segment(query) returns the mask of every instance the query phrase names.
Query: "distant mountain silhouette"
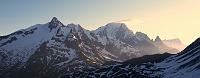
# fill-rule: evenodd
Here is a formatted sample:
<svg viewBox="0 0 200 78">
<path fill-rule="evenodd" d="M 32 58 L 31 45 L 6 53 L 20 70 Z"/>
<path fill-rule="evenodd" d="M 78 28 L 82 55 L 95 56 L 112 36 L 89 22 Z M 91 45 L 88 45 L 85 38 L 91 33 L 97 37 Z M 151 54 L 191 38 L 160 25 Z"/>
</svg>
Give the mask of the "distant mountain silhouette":
<svg viewBox="0 0 200 78">
<path fill-rule="evenodd" d="M 187 46 L 183 44 L 180 39 L 171 39 L 169 40 L 163 40 L 164 44 L 170 47 L 172 47 L 178 49 L 180 51 L 181 51 Z"/>
</svg>

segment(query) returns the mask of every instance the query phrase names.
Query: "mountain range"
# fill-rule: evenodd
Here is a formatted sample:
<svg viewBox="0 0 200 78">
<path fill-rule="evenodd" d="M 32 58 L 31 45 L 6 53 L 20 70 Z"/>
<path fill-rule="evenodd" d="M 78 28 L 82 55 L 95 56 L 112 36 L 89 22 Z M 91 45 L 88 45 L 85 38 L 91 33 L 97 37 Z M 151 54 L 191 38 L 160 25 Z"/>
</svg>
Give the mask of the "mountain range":
<svg viewBox="0 0 200 78">
<path fill-rule="evenodd" d="M 51 21 L 45 24 L 37 24 L 28 28 L 19 30 L 13 33 L 4 36 L 0 36 L 0 77 L 5 78 L 56 78 L 60 77 L 64 78 L 73 77 L 71 78 L 81 77 L 98 77 L 102 78 L 109 77 L 131 77 L 135 78 L 156 77 L 162 77 L 166 78 L 175 77 L 183 77 L 186 73 L 194 71 L 196 73 L 190 73 L 193 75 L 198 75 L 198 69 L 194 67 L 198 67 L 198 55 L 194 56 L 196 54 L 198 54 L 198 50 L 199 40 L 196 40 L 195 42 L 179 53 L 174 55 L 168 53 L 175 53 L 179 52 L 178 49 L 173 48 L 166 43 L 171 41 L 161 40 L 158 35 L 155 40 L 151 40 L 145 33 L 139 32 L 134 32 L 129 29 L 124 23 L 109 23 L 104 26 L 102 26 L 97 29 L 92 31 L 85 29 L 78 24 L 71 24 L 65 25 L 59 21 L 55 16 Z M 188 78 L 192 78 L 191 75 L 186 77 Z"/>
<path fill-rule="evenodd" d="M 186 45 L 182 43 L 180 39 L 176 38 L 177 39 L 173 39 L 165 40 L 167 39 L 163 40 L 164 44 L 170 47 L 172 47 L 178 49 L 180 51 L 182 51 L 186 46 Z"/>
<path fill-rule="evenodd" d="M 119 62 L 105 63 L 101 68 L 93 70 L 88 69 L 87 71 L 82 72 L 78 72 L 61 76 L 61 78 L 73 77 L 86 78 L 90 77 L 97 78 L 199 78 L 200 76 L 200 38 L 198 38 L 198 39 L 184 49 L 184 50 L 177 54 L 172 54 L 166 53 L 162 54 L 146 55 L 138 58 L 134 58 L 126 61 L 124 62 Z"/>
</svg>

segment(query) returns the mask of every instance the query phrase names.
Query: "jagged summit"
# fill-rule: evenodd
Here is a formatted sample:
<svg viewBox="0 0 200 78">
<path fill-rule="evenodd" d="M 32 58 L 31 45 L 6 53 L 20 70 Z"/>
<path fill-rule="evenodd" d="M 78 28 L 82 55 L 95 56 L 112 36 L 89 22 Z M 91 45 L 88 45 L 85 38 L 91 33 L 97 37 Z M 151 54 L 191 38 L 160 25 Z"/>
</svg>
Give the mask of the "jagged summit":
<svg viewBox="0 0 200 78">
<path fill-rule="evenodd" d="M 155 42 L 162 42 L 162 41 L 158 35 L 155 40 Z"/>
<path fill-rule="evenodd" d="M 62 23 L 55 17 L 54 16 L 50 22 L 51 23 Z"/>
<path fill-rule="evenodd" d="M 65 26 L 55 17 L 53 17 L 51 21 L 49 23 L 49 27 L 50 29 L 55 28 L 58 26 Z"/>
<path fill-rule="evenodd" d="M 51 22 L 56 21 L 57 21 L 59 20 L 55 17 L 53 17 L 51 21 Z"/>
<path fill-rule="evenodd" d="M 74 24 L 72 23 L 67 25 L 63 25 L 55 16 L 51 21 L 45 24 L 40 24 L 18 31 L 11 35 L 0 37 L 0 76 L 2 78 L 8 77 L 7 73 L 8 73 L 10 77 L 25 77 L 38 78 L 48 77 L 46 78 L 56 77 L 60 75 L 68 73 L 70 74 L 74 72 L 82 71 L 88 68 L 94 68 L 98 67 L 108 61 L 124 61 L 131 58 L 141 57 L 141 56 L 150 54 L 161 53 L 160 48 L 154 45 L 153 41 L 151 42 L 146 34 L 139 32 L 134 33 L 128 29 L 128 27 L 123 23 L 109 23 L 93 31 L 90 31 L 83 28 L 78 24 Z M 13 72 L 7 72 L 12 68 Z M 4 74 L 3 77 L 1 75 Z"/>
</svg>

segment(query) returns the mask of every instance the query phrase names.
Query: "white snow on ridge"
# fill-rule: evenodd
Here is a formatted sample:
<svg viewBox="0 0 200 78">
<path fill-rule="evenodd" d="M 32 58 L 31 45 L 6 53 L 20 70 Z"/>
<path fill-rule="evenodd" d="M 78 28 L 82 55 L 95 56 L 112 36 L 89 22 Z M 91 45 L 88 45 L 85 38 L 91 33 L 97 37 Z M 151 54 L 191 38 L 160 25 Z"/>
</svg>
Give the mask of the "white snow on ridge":
<svg viewBox="0 0 200 78">
<path fill-rule="evenodd" d="M 107 33 L 105 34 L 109 37 L 108 38 L 116 39 L 116 37 L 115 36 L 118 31 L 123 29 L 125 32 L 123 33 L 127 33 L 123 36 L 126 37 L 129 35 L 134 35 L 132 31 L 128 29 L 124 23 L 110 23 L 106 24 L 106 25 L 99 28 L 94 31 L 93 32 L 97 35 L 101 33 Z"/>
<path fill-rule="evenodd" d="M 25 31 L 30 30 L 36 28 L 38 28 L 32 33 L 24 36 L 20 35 L 12 35 L 14 36 L 18 39 L 17 40 L 12 42 L 12 44 L 9 43 L 1 47 L 0 49 L 2 49 L 6 50 L 5 53 L 10 55 L 10 58 L 11 62 L 9 63 L 15 63 L 17 61 L 21 60 L 22 62 L 26 62 L 28 59 L 36 50 L 39 46 L 39 45 L 48 40 L 52 38 L 52 37 L 56 32 L 56 30 L 54 30 L 50 32 L 49 33 L 48 23 L 46 24 L 40 24 L 30 27 L 26 29 L 21 30 L 21 31 Z"/>
</svg>

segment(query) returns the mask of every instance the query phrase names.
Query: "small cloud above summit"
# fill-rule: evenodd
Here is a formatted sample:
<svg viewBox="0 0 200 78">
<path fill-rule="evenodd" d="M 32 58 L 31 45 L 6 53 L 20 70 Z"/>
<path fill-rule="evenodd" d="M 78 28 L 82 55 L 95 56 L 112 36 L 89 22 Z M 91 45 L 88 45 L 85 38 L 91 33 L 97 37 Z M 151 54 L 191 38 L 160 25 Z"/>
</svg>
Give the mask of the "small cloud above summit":
<svg viewBox="0 0 200 78">
<path fill-rule="evenodd" d="M 127 25 L 129 29 L 130 28 L 132 30 L 139 30 L 137 31 L 141 30 L 141 25 L 142 27 L 144 22 L 141 20 L 137 19 L 133 19 L 127 18 L 129 19 L 123 19 L 115 22 L 119 23 L 123 23 Z"/>
<path fill-rule="evenodd" d="M 142 20 L 136 19 L 123 19 L 115 22 L 120 23 L 124 23 L 129 26 L 131 26 L 136 25 L 134 26 L 142 25 L 144 22 Z"/>
<path fill-rule="evenodd" d="M 129 21 L 131 21 L 131 19 L 124 19 L 122 20 L 117 21 L 115 22 L 121 23 Z"/>
</svg>

